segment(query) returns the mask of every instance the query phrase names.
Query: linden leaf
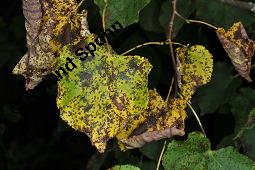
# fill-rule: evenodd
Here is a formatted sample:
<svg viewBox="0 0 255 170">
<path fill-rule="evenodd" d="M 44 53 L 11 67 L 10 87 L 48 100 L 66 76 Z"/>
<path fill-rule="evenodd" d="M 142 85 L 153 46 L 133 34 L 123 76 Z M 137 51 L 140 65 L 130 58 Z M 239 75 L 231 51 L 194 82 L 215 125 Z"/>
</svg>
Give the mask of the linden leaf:
<svg viewBox="0 0 255 170">
<path fill-rule="evenodd" d="M 223 148 L 218 150 L 212 151 L 211 146 L 209 139 L 202 134 L 197 132 L 192 132 L 194 133 L 189 134 L 187 141 L 176 141 L 174 140 L 168 144 L 167 148 L 162 160 L 163 164 L 165 170 L 184 170 L 182 169 L 188 170 L 192 170 L 196 169 L 201 170 L 229 170 L 227 169 L 236 170 L 250 170 L 254 169 L 254 162 L 243 155 L 239 153 L 232 147 Z"/>
<path fill-rule="evenodd" d="M 58 83 L 58 90 L 57 105 L 60 110 L 60 114 L 62 119 L 75 129 L 86 133 L 90 138 L 92 142 L 100 152 L 104 151 L 108 140 L 114 137 L 128 122 L 135 115 L 145 109 L 148 103 L 148 75 L 152 67 L 148 60 L 139 56 L 121 56 L 108 51 L 104 46 L 98 48 L 95 52 L 95 57 L 89 56 L 86 61 L 75 60 L 77 58 L 66 45 L 61 53 L 61 58 L 64 59 L 69 56 L 77 66 L 72 72 Z M 93 38 L 87 37 L 85 44 L 93 42 Z"/>
<path fill-rule="evenodd" d="M 77 9 L 78 5 L 75 0 L 70 0 L 66 1 L 62 0 L 38 1 L 39 0 L 33 1 L 23 0 L 23 12 L 26 20 L 27 40 L 28 51 L 22 58 L 13 70 L 14 75 L 15 74 L 23 75 L 26 79 L 26 89 L 33 89 L 41 81 L 43 77 L 50 73 L 55 69 L 57 64 L 55 60 L 58 55 L 59 50 L 65 45 L 71 43 L 75 46 L 80 40 L 80 33 L 84 35 L 84 28 L 82 29 L 83 33 L 79 31 L 81 30 L 82 25 L 86 25 L 84 18 L 86 18 L 86 13 L 81 14 L 77 14 Z"/>
<path fill-rule="evenodd" d="M 206 48 L 200 45 L 195 45 L 195 46 L 179 48 L 176 49 L 177 63 L 177 76 L 181 94 L 187 99 L 190 100 L 192 95 L 196 90 L 199 87 L 207 83 L 211 80 L 211 77 L 213 69 L 213 58 L 212 56 Z"/>
<path fill-rule="evenodd" d="M 184 134 L 184 120 L 187 116 L 185 109 L 187 101 L 180 99 L 171 99 L 167 105 L 158 93 L 154 90 L 149 90 L 149 103 L 147 109 L 142 112 L 134 117 L 120 133 L 116 136 L 119 141 L 120 148 L 123 150 L 135 148 L 142 147 L 145 143 L 164 138 L 169 138 L 176 135 L 183 136 Z"/>
<path fill-rule="evenodd" d="M 255 159 L 255 139 L 254 135 L 255 131 L 255 109 L 253 108 L 250 113 L 248 117 L 248 119 L 245 126 L 241 128 L 237 135 L 234 139 L 236 140 L 236 146 L 240 149 L 242 149 L 243 153 L 253 159 Z"/>
<path fill-rule="evenodd" d="M 105 9 L 105 13 L 106 27 L 108 27 L 110 26 L 117 21 L 119 22 L 125 27 L 132 24 L 136 22 L 138 22 L 139 16 L 139 12 L 151 1 L 149 0 L 138 0 L 140 1 L 134 0 L 95 0 L 95 3 L 99 6 L 101 15 L 102 15 L 103 18 L 104 9 Z"/>
<path fill-rule="evenodd" d="M 132 165 L 118 165 L 116 166 L 115 166 L 107 170 L 139 170 L 141 169 Z"/>
<path fill-rule="evenodd" d="M 230 29 L 226 31 L 222 28 L 218 28 L 216 32 L 219 39 L 223 47 L 227 53 L 239 74 L 249 82 L 251 82 L 250 73 L 252 56 L 254 55 L 255 51 L 255 42 L 249 39 L 249 38 L 241 22 L 238 22 L 233 25 Z"/>
</svg>

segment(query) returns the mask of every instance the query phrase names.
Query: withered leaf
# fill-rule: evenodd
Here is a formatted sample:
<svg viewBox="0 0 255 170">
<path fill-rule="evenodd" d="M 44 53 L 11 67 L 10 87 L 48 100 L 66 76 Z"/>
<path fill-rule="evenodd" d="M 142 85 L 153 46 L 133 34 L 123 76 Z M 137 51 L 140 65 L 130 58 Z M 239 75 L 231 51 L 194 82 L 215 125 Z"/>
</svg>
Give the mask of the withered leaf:
<svg viewBox="0 0 255 170">
<path fill-rule="evenodd" d="M 84 16 L 86 19 L 86 13 L 81 14 L 77 14 L 77 9 L 78 5 L 75 0 L 49 0 L 41 1 L 37 0 L 33 1 L 23 0 L 23 12 L 26 20 L 27 40 L 27 45 L 28 51 L 22 58 L 13 70 L 14 75 L 15 74 L 23 75 L 26 79 L 26 89 L 33 89 L 42 79 L 42 78 L 56 69 L 56 63 L 55 59 L 59 56 L 59 51 L 63 46 L 67 44 L 71 44 L 76 45 L 80 40 L 82 36 L 80 36 L 80 31 L 82 23 L 84 23 Z M 83 34 L 85 29 L 83 27 Z M 86 22 L 83 26 L 86 26 Z"/>
<path fill-rule="evenodd" d="M 255 49 L 255 42 L 250 39 L 249 38 L 241 22 L 237 22 L 230 28 L 226 31 L 222 28 L 217 28 L 216 33 L 223 47 L 227 53 L 239 74 L 249 82 L 251 82 L 250 73 L 252 56 L 254 55 Z"/>
<path fill-rule="evenodd" d="M 149 102 L 146 110 L 137 115 L 131 120 L 129 122 L 124 129 L 123 128 L 117 136 L 116 136 L 119 142 L 120 148 L 123 150 L 135 148 L 142 147 L 145 143 L 165 138 L 169 138 L 176 135 L 181 136 L 185 135 L 184 128 L 184 121 L 187 115 L 185 109 L 186 105 L 186 101 L 182 99 L 171 99 L 168 103 L 164 102 L 160 95 L 154 90 L 149 90 Z"/>
</svg>

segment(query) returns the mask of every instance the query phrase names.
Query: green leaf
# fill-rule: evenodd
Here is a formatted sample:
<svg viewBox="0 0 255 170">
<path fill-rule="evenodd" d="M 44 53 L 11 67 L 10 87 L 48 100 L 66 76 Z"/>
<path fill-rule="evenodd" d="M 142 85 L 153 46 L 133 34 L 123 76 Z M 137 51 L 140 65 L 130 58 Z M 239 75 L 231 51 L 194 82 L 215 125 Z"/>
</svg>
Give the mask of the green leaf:
<svg viewBox="0 0 255 170">
<path fill-rule="evenodd" d="M 117 166 L 116 166 L 110 169 L 111 170 L 140 170 L 140 168 L 130 165 L 119 165 Z"/>
<path fill-rule="evenodd" d="M 163 146 L 163 143 L 165 142 L 161 141 L 153 141 L 149 143 L 148 143 L 141 148 L 139 149 L 143 154 L 144 155 L 153 160 L 158 160 L 159 156 L 160 156 L 161 150 Z"/>
<path fill-rule="evenodd" d="M 159 20 L 160 24 L 164 27 L 165 30 L 168 30 L 169 24 L 169 19 L 172 14 L 171 0 L 166 0 L 162 5 Z M 194 2 L 191 0 L 178 0 L 177 3 L 176 7 L 178 12 L 184 17 L 187 18 L 193 13 L 195 9 L 194 6 Z M 181 29 L 185 22 L 185 20 L 181 19 L 180 18 L 176 16 L 174 23 L 173 32 L 173 37 L 174 37 L 178 34 L 180 29 Z"/>
<path fill-rule="evenodd" d="M 229 169 L 234 170 L 252 170 L 253 166 L 253 161 L 235 151 L 233 147 L 229 147 L 214 151 L 210 150 L 211 146 L 209 141 L 203 134 L 196 132 L 192 132 L 194 133 L 189 134 L 187 141 L 174 141 L 170 142 L 165 153 L 163 157 L 163 165 L 166 170 L 195 170 L 193 169 L 200 170 L 225 170 Z"/>
<path fill-rule="evenodd" d="M 117 21 L 119 22 L 125 27 L 134 23 L 138 22 L 138 19 L 140 10 L 144 8 L 150 1 L 151 0 L 142 0 L 136 1 L 138 0 L 106 0 L 108 1 L 102 0 L 95 0 L 95 3 L 99 6 L 100 10 L 100 13 L 103 17 L 103 11 L 107 1 L 107 6 L 105 14 L 106 18 L 105 20 L 107 28 Z"/>
<path fill-rule="evenodd" d="M 192 103 L 197 103 L 201 111 L 200 114 L 203 115 L 207 113 L 212 113 L 216 111 L 219 107 L 228 102 L 230 98 L 234 93 L 240 85 L 242 81 L 240 77 L 235 77 L 232 73 L 234 69 L 232 65 L 224 63 L 225 62 L 217 62 L 214 66 L 212 80 L 207 84 L 198 89 L 197 94 L 193 99 Z"/>
<path fill-rule="evenodd" d="M 255 90 L 250 88 L 243 88 L 241 89 L 240 89 L 239 93 L 232 97 L 230 101 L 231 111 L 233 113 L 236 122 L 235 129 L 236 132 L 240 130 L 240 128 L 244 126 L 247 121 L 248 116 L 250 112 L 255 105 Z"/>
<path fill-rule="evenodd" d="M 139 23 L 142 28 L 147 31 L 160 32 L 164 32 L 164 30 L 162 26 L 160 24 L 159 20 L 160 12 L 163 1 L 164 0 L 151 0 L 151 1 L 145 8 L 141 10 L 139 17 Z"/>
<path fill-rule="evenodd" d="M 219 1 L 213 0 L 196 0 L 196 5 L 195 3 L 196 9 L 196 19 L 202 20 L 218 27 L 224 27 L 225 29 L 229 27 L 234 23 L 237 21 L 241 21 L 245 26 L 248 26 L 255 22 L 255 18 L 253 14 L 247 10 L 230 5 Z"/>
<path fill-rule="evenodd" d="M 247 125 L 240 130 L 236 138 L 235 137 L 236 143 L 236 145 L 240 148 L 241 148 L 245 155 L 249 156 L 251 159 L 255 159 L 255 124 L 255 109 L 253 109 L 249 115 L 247 123 Z"/>
</svg>

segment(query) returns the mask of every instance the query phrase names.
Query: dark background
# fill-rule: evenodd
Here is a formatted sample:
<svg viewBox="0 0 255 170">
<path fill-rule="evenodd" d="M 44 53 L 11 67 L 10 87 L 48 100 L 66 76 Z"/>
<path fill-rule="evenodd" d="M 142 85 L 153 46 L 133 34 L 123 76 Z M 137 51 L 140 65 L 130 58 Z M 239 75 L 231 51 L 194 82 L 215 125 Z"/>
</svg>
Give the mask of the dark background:
<svg viewBox="0 0 255 170">
<path fill-rule="evenodd" d="M 142 149 L 136 149 L 123 153 L 118 150 L 115 139 L 110 141 L 106 153 L 99 155 L 95 148 L 91 145 L 88 137 L 66 125 L 59 117 L 59 111 L 56 106 L 56 82 L 49 75 L 44 81 L 51 82 L 49 87 L 43 88 L 43 82 L 30 93 L 35 97 L 26 98 L 26 92 L 24 87 L 25 81 L 23 77 L 13 75 L 11 72 L 16 64 L 26 52 L 26 44 L 24 22 L 24 18 L 22 12 L 22 2 L 19 0 L 13 0 L 8 3 L 10 4 L 1 6 L 0 27 L 0 170 L 41 170 L 46 169 L 51 170 L 64 170 L 105 169 L 117 164 L 131 163 L 146 169 L 153 169 L 156 164 L 159 153 L 162 147 L 162 141 L 156 142 L 146 146 Z M 230 139 L 225 144 L 221 140 L 234 133 L 236 120 L 235 116 L 232 112 L 231 104 L 232 98 L 238 96 L 240 88 L 248 88 L 253 90 L 254 83 L 249 84 L 239 77 L 233 86 L 231 83 L 223 92 L 222 97 L 226 100 L 207 100 L 211 93 L 222 93 L 221 86 L 221 77 L 216 75 L 215 82 L 211 87 L 205 87 L 201 93 L 197 92 L 193 98 L 193 104 L 195 108 L 201 115 L 201 120 L 213 149 L 228 145 L 235 145 Z M 141 12 L 139 23 L 126 27 L 125 30 L 113 38 L 110 42 L 114 49 L 119 54 L 135 46 L 144 42 L 155 41 L 164 41 L 166 36 L 165 25 L 159 22 L 147 23 L 146 19 L 156 21 L 162 11 L 160 10 L 166 1 L 158 0 L 155 6 L 155 0 L 152 0 L 152 4 Z M 147 57 L 154 67 L 149 78 L 149 88 L 157 88 L 161 96 L 165 98 L 167 94 L 173 72 L 168 46 L 148 46 L 130 53 Z M 218 40 L 213 29 L 199 24 L 183 24 L 175 37 L 175 40 L 184 44 L 203 44 L 213 54 L 215 63 L 224 62 L 228 68 L 232 69 L 232 75 L 238 74 L 233 69 L 230 61 Z M 101 20 L 98 7 L 90 0 L 85 3 L 82 7 L 89 10 L 89 24 L 91 32 L 98 33 L 101 28 Z M 226 23 L 222 27 L 229 26 L 229 16 L 233 20 L 239 20 L 235 16 L 227 15 L 224 22 L 222 18 L 223 13 L 219 13 L 214 17 L 205 17 L 211 24 Z M 186 122 L 186 134 L 192 131 L 200 129 L 193 115 L 191 113 Z M 247 23 L 247 29 L 250 36 L 253 40 L 254 36 L 255 21 Z M 188 17 L 192 19 L 199 18 L 196 11 L 200 6 L 196 6 L 196 8 Z M 213 110 L 204 109 L 198 104 L 204 102 Z M 218 7 L 209 3 L 207 7 L 212 10 L 217 10 Z M 224 75 L 224 70 L 219 70 L 217 74 Z M 248 12 L 246 17 L 255 16 Z M 187 136 L 183 136 L 180 140 L 185 140 Z M 213 102 L 218 103 L 217 108 Z M 200 113 L 201 109 L 206 111 Z M 164 15 L 169 16 L 170 12 Z M 255 106 L 252 102 L 251 107 Z M 227 11 L 228 14 L 232 11 Z M 254 73 L 252 77 L 254 80 Z"/>
</svg>

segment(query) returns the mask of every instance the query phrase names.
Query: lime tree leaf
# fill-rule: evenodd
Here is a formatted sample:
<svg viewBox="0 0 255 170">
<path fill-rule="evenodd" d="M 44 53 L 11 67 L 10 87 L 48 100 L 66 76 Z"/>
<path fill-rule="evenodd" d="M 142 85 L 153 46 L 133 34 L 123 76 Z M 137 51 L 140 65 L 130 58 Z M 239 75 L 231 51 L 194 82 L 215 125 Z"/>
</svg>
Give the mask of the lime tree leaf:
<svg viewBox="0 0 255 170">
<path fill-rule="evenodd" d="M 245 126 L 240 130 L 238 134 L 235 138 L 236 142 L 236 145 L 239 147 L 237 148 L 242 148 L 242 152 L 243 151 L 245 155 L 249 156 L 250 158 L 254 160 L 255 158 L 255 135 L 254 137 L 255 131 L 255 109 L 253 109 L 250 113 L 248 117 L 248 122 L 247 120 L 246 126 Z"/>
<path fill-rule="evenodd" d="M 236 124 L 235 125 L 235 132 L 238 132 L 242 126 L 243 128 L 246 123 L 250 112 L 254 107 L 255 105 L 255 90 L 251 88 L 241 88 L 238 93 L 230 99 L 229 103 L 231 107 L 231 111 L 233 114 L 234 115 Z"/>
<path fill-rule="evenodd" d="M 212 80 L 206 85 L 198 89 L 197 93 L 196 94 L 192 100 L 192 103 L 197 103 L 200 109 L 200 114 L 203 115 L 207 113 L 212 113 L 216 111 L 219 107 L 227 103 L 232 95 L 236 92 L 237 88 L 241 85 L 241 81 L 242 82 L 240 77 L 236 77 L 232 74 L 234 69 L 232 65 L 222 62 L 216 62 L 214 66 L 213 71 Z"/>
<path fill-rule="evenodd" d="M 163 142 L 164 144 L 163 140 L 159 141 L 153 141 L 144 145 L 143 147 L 139 149 L 142 154 L 149 158 L 153 160 L 156 160 L 157 161 L 160 155 L 162 147 L 163 147 Z"/>
<path fill-rule="evenodd" d="M 159 18 L 159 21 L 162 27 L 164 27 L 165 30 L 168 30 L 169 24 L 169 19 L 172 13 L 171 0 L 166 0 L 162 5 Z M 177 10 L 182 16 L 187 18 L 193 13 L 195 9 L 194 2 L 191 0 L 178 0 L 177 3 L 177 7 L 176 5 Z M 174 37 L 178 34 L 180 29 L 181 29 L 185 22 L 184 20 L 179 18 L 180 17 L 176 17 L 174 22 L 173 33 L 173 37 Z"/>
<path fill-rule="evenodd" d="M 137 148 L 142 147 L 145 143 L 165 138 L 169 138 L 176 135 L 181 136 L 185 135 L 184 128 L 184 121 L 187 115 L 185 110 L 187 101 L 183 99 L 170 99 L 168 103 L 164 102 L 160 95 L 154 90 L 150 90 L 149 95 L 149 103 L 147 109 L 135 116 L 125 128 L 121 130 L 117 137 L 119 141 L 120 147 L 123 150 Z"/>
<path fill-rule="evenodd" d="M 228 28 L 234 23 L 237 21 L 241 21 L 245 26 L 248 26 L 254 23 L 255 23 L 255 18 L 252 13 L 247 10 L 232 6 L 223 2 L 214 0 L 197 0 L 195 1 L 196 11 L 196 19 L 202 20 L 218 27 Z"/>
<path fill-rule="evenodd" d="M 139 170 L 141 169 L 132 165 L 119 165 L 117 166 L 113 166 L 115 167 L 108 169 L 111 170 Z"/>
<path fill-rule="evenodd" d="M 208 83 L 211 79 L 213 68 L 213 57 L 208 50 L 204 47 L 200 45 L 194 45 L 196 46 L 178 48 L 176 49 L 177 63 L 177 74 L 178 84 L 180 88 L 180 91 L 184 98 L 185 98 L 190 101 L 191 97 L 198 87 Z"/>
<path fill-rule="evenodd" d="M 77 14 L 78 3 L 74 0 L 70 0 L 64 1 L 60 0 L 46 1 L 41 1 L 37 0 L 33 1 L 23 0 L 23 10 L 24 16 L 26 20 L 25 24 L 27 33 L 27 43 L 28 51 L 22 58 L 18 63 L 13 70 L 13 74 L 23 75 L 26 79 L 26 89 L 32 89 L 40 83 L 43 77 L 44 77 L 50 73 L 55 69 L 57 64 L 55 59 L 59 56 L 59 51 L 64 45 L 72 43 L 74 46 L 79 42 L 81 38 L 80 34 L 81 26 L 81 22 L 85 20 L 86 22 L 86 14 Z"/>
<path fill-rule="evenodd" d="M 195 169 L 200 170 L 209 170 L 207 169 L 216 170 L 224 170 L 228 169 L 235 170 L 253 170 L 253 161 L 235 151 L 233 147 L 229 147 L 214 151 L 211 150 L 211 145 L 209 140 L 202 134 L 197 132 L 192 132 L 194 133 L 189 134 L 187 141 L 173 141 L 168 144 L 166 151 L 163 157 L 163 165 L 166 170 L 173 170 L 171 169 L 180 170 L 184 170 L 182 169 L 191 170 Z"/>
<path fill-rule="evenodd" d="M 139 14 L 140 10 L 144 8 L 150 1 L 151 0 L 138 0 L 140 1 L 134 0 L 95 0 L 95 2 L 98 6 L 100 8 L 100 12 L 103 17 L 103 12 L 106 5 L 107 5 L 105 13 L 105 17 L 106 26 L 109 27 L 114 23 L 117 21 L 119 22 L 125 27 L 134 23 L 138 22 Z"/>
<path fill-rule="evenodd" d="M 141 10 L 139 17 L 139 23 L 142 28 L 147 31 L 160 32 L 164 32 L 164 30 L 162 26 L 160 25 L 159 18 L 161 7 L 163 3 L 163 0 L 151 0 L 151 2 Z"/>
<path fill-rule="evenodd" d="M 148 75 L 152 67 L 148 60 L 139 56 L 123 56 L 117 55 L 103 46 L 98 48 L 95 52 L 95 57 L 90 56 L 84 61 L 80 61 L 71 51 L 66 45 L 60 54 L 60 59 L 64 60 L 69 56 L 73 61 L 77 67 L 58 83 L 58 90 L 57 105 L 60 110 L 60 117 L 64 120 L 73 128 L 86 133 L 90 138 L 92 142 L 100 152 L 104 151 L 108 140 L 114 137 L 122 128 L 126 126 L 130 119 L 137 114 L 141 112 L 146 108 L 149 99 L 148 94 Z M 91 43 L 95 41 L 92 35 L 86 38 L 85 44 Z"/>
<path fill-rule="evenodd" d="M 218 37 L 223 47 L 228 54 L 232 62 L 239 74 L 249 82 L 251 82 L 252 81 L 250 77 L 251 64 L 252 56 L 254 55 L 255 51 L 255 42 L 250 39 L 249 38 L 241 22 L 237 22 L 239 23 L 232 24 L 234 25 L 226 31 L 222 28 L 218 28 L 216 31 Z"/>
</svg>

